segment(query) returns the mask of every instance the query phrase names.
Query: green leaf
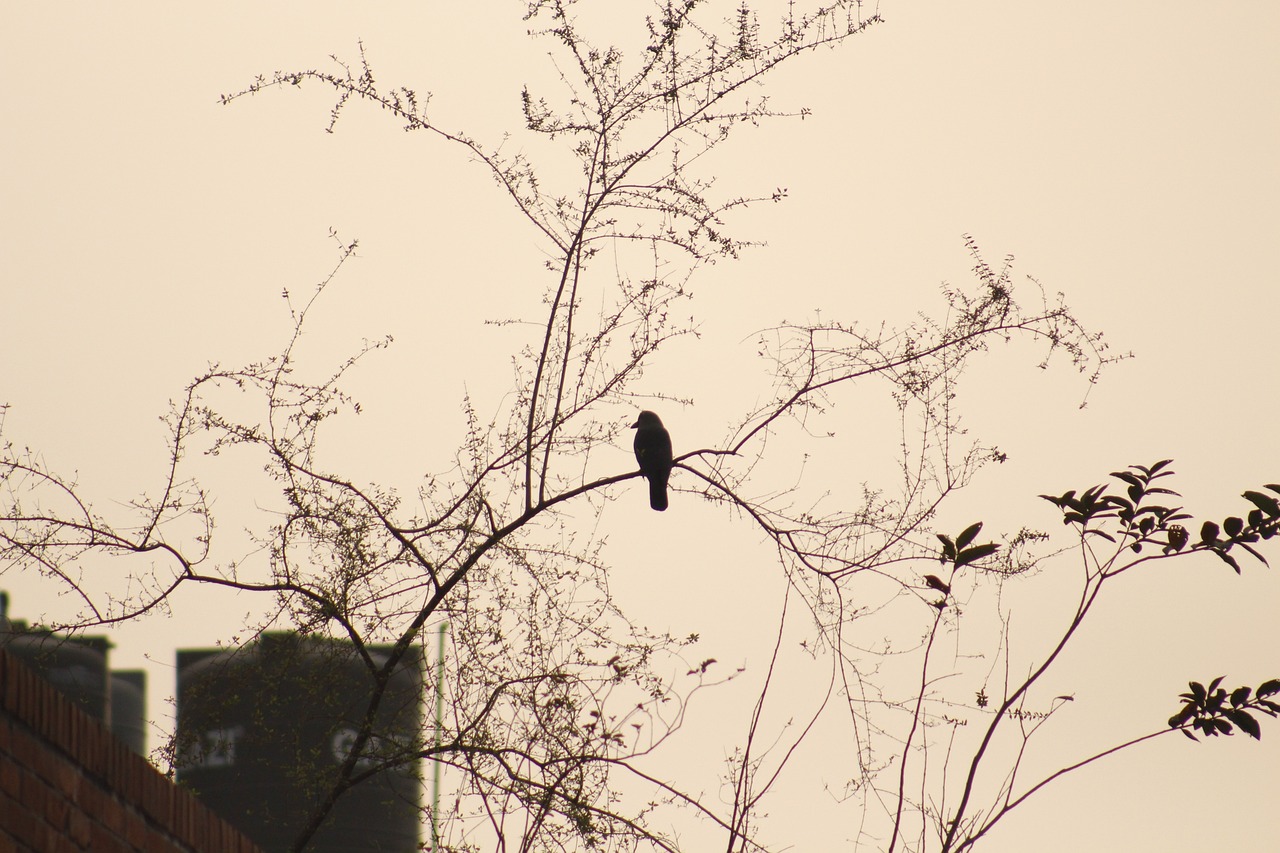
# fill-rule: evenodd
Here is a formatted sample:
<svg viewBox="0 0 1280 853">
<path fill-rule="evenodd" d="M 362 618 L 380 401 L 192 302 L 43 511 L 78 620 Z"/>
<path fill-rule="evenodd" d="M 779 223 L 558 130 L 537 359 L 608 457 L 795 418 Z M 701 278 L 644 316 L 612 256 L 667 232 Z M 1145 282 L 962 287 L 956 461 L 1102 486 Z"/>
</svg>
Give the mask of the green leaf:
<svg viewBox="0 0 1280 853">
<path fill-rule="evenodd" d="M 1040 495 L 1038 496 L 1052 503 L 1062 509 L 1064 509 L 1074 504 L 1075 491 L 1071 490 L 1057 497 L 1046 495 Z"/>
<path fill-rule="evenodd" d="M 1280 693 L 1280 679 L 1270 679 L 1259 686 L 1256 691 L 1256 695 L 1260 697 Z"/>
<path fill-rule="evenodd" d="M 1111 472 L 1109 476 L 1123 481 L 1133 487 L 1137 487 L 1140 491 L 1144 484 L 1142 479 L 1132 473 L 1124 471 L 1118 472 Z"/>
<path fill-rule="evenodd" d="M 971 525 L 961 532 L 956 541 L 957 548 L 963 549 L 971 543 L 983 526 L 983 522 L 978 522 Z"/>
<path fill-rule="evenodd" d="M 1243 497 L 1255 504 L 1258 509 L 1264 512 L 1270 517 L 1275 517 L 1280 516 L 1280 502 L 1268 495 L 1254 491 L 1247 491 L 1243 493 Z"/>
<path fill-rule="evenodd" d="M 1100 499 L 1099 504 L 1106 506 L 1112 506 L 1131 511 L 1133 511 L 1135 506 L 1134 502 L 1122 497 L 1114 495 L 1105 495 Z"/>
<path fill-rule="evenodd" d="M 950 594 L 950 586 L 935 575 L 930 574 L 924 576 L 924 580 L 927 586 L 946 595 Z"/>
<path fill-rule="evenodd" d="M 1260 740 L 1260 728 L 1256 719 L 1243 710 L 1231 710 L 1226 712 L 1226 716 L 1237 726 L 1243 731 L 1255 739 Z"/>
<path fill-rule="evenodd" d="M 1241 569 L 1237 561 L 1229 554 L 1225 551 L 1216 547 L 1211 549 L 1217 556 L 1233 568 L 1233 569 L 1237 574 L 1241 574 Z"/>
<path fill-rule="evenodd" d="M 1249 697 L 1251 693 L 1251 689 L 1245 685 L 1232 691 L 1230 698 L 1231 703 L 1234 707 L 1238 707 L 1248 702 Z"/>
<path fill-rule="evenodd" d="M 1240 547 L 1247 551 L 1265 565 L 1270 566 L 1264 556 L 1244 542 L 1243 541 L 1238 543 Z M 1256 541 L 1251 539 L 1247 541 Z"/>
<path fill-rule="evenodd" d="M 961 566 L 970 564 L 994 553 L 1000 546 L 996 543 L 990 543 L 982 545 L 976 546 L 960 552 L 956 560 L 956 565 Z"/>
</svg>

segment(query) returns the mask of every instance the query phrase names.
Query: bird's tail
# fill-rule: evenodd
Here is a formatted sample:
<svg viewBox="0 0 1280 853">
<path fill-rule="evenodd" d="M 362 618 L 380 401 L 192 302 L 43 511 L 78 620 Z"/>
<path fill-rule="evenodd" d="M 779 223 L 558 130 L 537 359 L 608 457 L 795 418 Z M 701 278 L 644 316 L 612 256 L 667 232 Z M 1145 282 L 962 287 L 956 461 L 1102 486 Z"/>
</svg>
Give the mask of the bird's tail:
<svg viewBox="0 0 1280 853">
<path fill-rule="evenodd" d="M 651 509 L 659 511 L 665 511 L 668 507 L 667 482 L 664 478 L 655 477 L 649 480 L 650 501 Z"/>
</svg>

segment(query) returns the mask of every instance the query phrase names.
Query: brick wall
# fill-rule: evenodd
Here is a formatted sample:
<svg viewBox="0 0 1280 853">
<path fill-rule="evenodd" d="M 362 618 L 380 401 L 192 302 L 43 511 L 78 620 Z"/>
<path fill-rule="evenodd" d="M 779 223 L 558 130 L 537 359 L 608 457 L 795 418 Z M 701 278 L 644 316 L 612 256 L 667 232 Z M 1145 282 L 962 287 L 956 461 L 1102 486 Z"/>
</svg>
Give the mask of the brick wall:
<svg viewBox="0 0 1280 853">
<path fill-rule="evenodd" d="M 130 750 L 97 721 L 80 710 L 38 676 L 0 648 L 0 853 L 11 851 L 121 853 L 261 853 L 252 842 Z"/>
</svg>

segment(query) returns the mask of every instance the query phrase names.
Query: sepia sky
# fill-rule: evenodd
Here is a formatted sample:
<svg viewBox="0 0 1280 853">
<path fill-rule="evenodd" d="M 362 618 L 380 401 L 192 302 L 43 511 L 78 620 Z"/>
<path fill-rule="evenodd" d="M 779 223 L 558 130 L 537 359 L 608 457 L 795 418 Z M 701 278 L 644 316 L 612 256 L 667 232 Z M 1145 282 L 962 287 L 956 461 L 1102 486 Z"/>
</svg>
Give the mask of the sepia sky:
<svg viewBox="0 0 1280 853">
<path fill-rule="evenodd" d="M 1111 366 L 1093 388 L 1062 359 L 1039 371 L 1042 352 L 1024 344 L 994 351 L 966 375 L 961 397 L 970 430 L 1009 453 L 938 521 L 947 530 L 985 519 L 991 530 L 1059 529 L 1052 507 L 1034 496 L 1090 486 L 1123 466 L 1172 458 L 1188 511 L 1217 519 L 1246 510 L 1240 491 L 1280 481 L 1276 324 L 1280 313 L 1280 6 L 1270 1 L 1069 3 L 890 1 L 880 7 L 886 21 L 841 48 L 804 57 L 767 84 L 777 110 L 813 112 L 742 133 L 708 168 L 744 193 L 786 187 L 788 198 L 735 219 L 740 234 L 769 244 L 702 272 L 694 282 L 702 339 L 645 374 L 651 390 L 696 401 L 662 413 L 677 449 L 710 445 L 768 389 L 767 365 L 756 362 L 753 332 L 787 318 L 897 324 L 942 308 L 939 285 L 969 283 L 968 233 L 993 265 L 1013 254 L 1016 281 L 1031 275 L 1128 360 Z M 218 98 L 278 69 L 331 67 L 330 54 L 356 62 L 359 39 L 383 84 L 430 91 L 433 120 L 492 144 L 520 126 L 520 85 L 555 86 L 544 43 L 525 38 L 521 2 L 431 3 L 18 4 L 7 9 L 0 58 L 7 84 L 0 93 L 0 396 L 3 438 L 70 472 L 108 515 L 164 476 L 165 434 L 158 416 L 210 362 L 234 365 L 275 353 L 290 328 L 282 290 L 304 295 L 334 267 L 338 239 L 361 241 L 302 344 L 318 376 L 364 341 L 391 334 L 396 344 L 352 377 L 366 414 L 333 454 L 369 479 L 410 488 L 422 471 L 448 468 L 464 427 L 459 401 L 468 391 L 493 410 L 507 386 L 514 331 L 483 324 L 536 309 L 543 246 L 474 162 L 360 104 L 350 104 L 334 135 L 324 132 L 333 98 L 315 86 L 219 104 Z M 1254 685 L 1280 674 L 1280 568 L 1246 563 L 1241 577 L 1209 558 L 1171 563 L 1166 580 L 1122 578 L 1062 663 L 1054 688 L 1077 699 L 1049 738 L 1054 765 L 1164 724 L 1188 678 Z M 1170 736 L 1073 775 L 1009 818 L 984 851 L 1260 850 L 1275 832 L 1280 726 L 1266 719 L 1261 745 L 1241 736 L 1198 745 Z M 719 694 L 707 729 L 740 724 L 775 631 L 783 585 L 766 546 L 677 489 L 669 513 L 655 519 L 639 494 L 621 493 L 599 524 L 609 537 L 618 602 L 653 629 L 702 634 L 701 650 L 747 673 Z M 258 614 L 258 603 L 203 589 L 179 594 L 172 614 L 112 630 L 114 668 L 148 667 L 152 717 L 169 715 L 174 650 L 229 640 Z M 825 459 L 892 456 L 897 448 L 871 411 L 837 403 Z M 1012 623 L 1030 652 L 1063 617 L 1058 598 L 1076 594 L 1065 562 L 1064 576 L 1030 579 Z M 235 485 L 253 472 L 232 459 L 209 475 L 230 560 L 255 502 Z M 76 611 L 47 581 L 0 568 L 14 618 L 58 620 Z M 795 813 L 794 850 L 851 850 L 856 828 L 806 817 L 809 805 L 781 798 L 774 813 Z M 820 800 L 840 784 L 800 756 L 796 789 Z M 837 492 L 873 475 L 837 469 Z M 630 470 L 630 448 L 617 448 L 617 471 Z M 633 17 L 644 3 L 607 3 Z"/>
</svg>

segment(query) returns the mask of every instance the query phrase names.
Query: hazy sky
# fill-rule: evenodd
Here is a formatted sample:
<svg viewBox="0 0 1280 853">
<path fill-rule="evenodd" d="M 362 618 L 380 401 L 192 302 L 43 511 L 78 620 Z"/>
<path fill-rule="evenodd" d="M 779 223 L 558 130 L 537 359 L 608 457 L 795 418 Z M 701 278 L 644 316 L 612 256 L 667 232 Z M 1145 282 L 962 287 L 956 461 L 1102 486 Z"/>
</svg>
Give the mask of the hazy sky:
<svg viewBox="0 0 1280 853">
<path fill-rule="evenodd" d="M 1050 292 L 1063 291 L 1080 319 L 1136 358 L 1111 368 L 1078 409 L 1087 387 L 1065 364 L 1042 374 L 1029 348 L 995 352 L 965 383 L 970 427 L 1011 454 L 940 522 L 957 528 L 979 517 L 1004 530 L 1057 523 L 1037 494 L 1087 486 L 1122 466 L 1173 457 L 1189 510 L 1218 518 L 1241 511 L 1240 491 L 1280 480 L 1276 338 L 1280 257 L 1280 6 L 1272 2 L 1123 2 L 1104 6 L 993 1 L 883 3 L 884 23 L 839 50 L 812 55 L 773 79 L 775 104 L 814 112 L 743 136 L 725 148 L 716 170 L 748 191 L 787 187 L 790 199 L 741 218 L 742 230 L 770 244 L 694 280 L 706 347 L 654 368 L 648 380 L 698 405 L 662 413 L 678 449 L 716 441 L 733 415 L 767 392 L 750 333 L 786 317 L 895 322 L 939 307 L 938 284 L 967 281 L 966 232 L 995 264 L 1007 253 Z M 37 449 L 54 470 L 72 471 L 105 511 L 156 483 L 165 462 L 160 414 L 209 361 L 233 364 L 272 353 L 289 327 L 281 289 L 304 294 L 337 259 L 329 229 L 362 245 L 306 341 L 318 370 L 365 339 L 393 334 L 396 347 L 355 380 L 368 414 L 346 454 L 369 478 L 409 485 L 420 471 L 447 464 L 461 431 L 460 394 L 501 391 L 512 338 L 481 322 L 520 314 L 537 289 L 506 286 L 536 276 L 543 248 L 474 163 L 358 104 L 332 135 L 324 133 L 332 98 L 315 87 L 218 105 L 217 98 L 275 70 L 325 66 L 330 53 L 353 60 L 361 38 L 383 84 L 429 89 L 434 120 L 491 142 L 519 124 L 519 85 L 550 80 L 543 45 L 524 40 L 520 3 L 418 4 L 20 4 L 9 7 L 0 41 L 3 203 L 0 207 L 0 397 L 4 439 Z M 1249 563 L 1241 578 L 1211 560 L 1181 562 L 1165 584 L 1119 583 L 1054 682 L 1078 697 L 1061 735 L 1068 747 L 1144 733 L 1168 717 L 1187 678 L 1255 684 L 1280 674 L 1276 624 L 1280 572 Z M 1238 737 L 1197 745 L 1172 737 L 1076 775 L 1009 820 L 984 850 L 1261 850 L 1275 829 L 1280 728 L 1265 720 L 1262 745 Z M 755 673 L 772 637 L 781 583 L 759 543 L 718 541 L 730 528 L 676 493 L 659 537 L 639 495 L 618 503 L 608 521 L 619 600 L 655 628 L 704 633 L 703 648 Z M 148 666 L 152 716 L 165 715 L 174 649 L 229 639 L 256 605 L 205 591 L 178 597 L 174 616 L 115 631 L 114 667 Z M 2 573 L 17 618 L 58 618 L 71 605 L 38 579 Z M 251 505 L 231 468 L 212 475 L 226 532 Z M 853 833 L 809 824 L 796 830 L 798 849 Z M 840 440 L 867 446 L 856 409 L 842 410 Z M 707 600 L 723 602 L 726 625 L 706 613 Z M 1056 581 L 1047 579 L 1039 606 L 1053 607 Z M 723 701 L 750 702 L 749 687 Z"/>
</svg>

